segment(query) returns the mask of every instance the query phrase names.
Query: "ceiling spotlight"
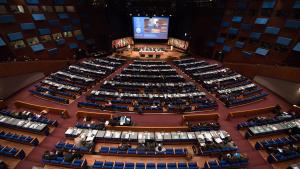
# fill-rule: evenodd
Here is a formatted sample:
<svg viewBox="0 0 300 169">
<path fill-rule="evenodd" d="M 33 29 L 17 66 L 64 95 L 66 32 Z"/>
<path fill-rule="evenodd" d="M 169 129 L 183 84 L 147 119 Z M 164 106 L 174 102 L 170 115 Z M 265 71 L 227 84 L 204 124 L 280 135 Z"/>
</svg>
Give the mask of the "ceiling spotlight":
<svg viewBox="0 0 300 169">
<path fill-rule="evenodd" d="M 138 13 L 138 16 L 140 16 L 140 13 Z"/>
<path fill-rule="evenodd" d="M 160 16 L 165 16 L 163 14 Z"/>
<path fill-rule="evenodd" d="M 155 16 L 156 16 L 156 14 L 152 15 Z"/>
<path fill-rule="evenodd" d="M 169 16 L 171 17 L 173 15 L 170 14 Z"/>
<path fill-rule="evenodd" d="M 148 14 L 145 15 L 148 16 Z"/>
<path fill-rule="evenodd" d="M 132 16 L 132 13 L 128 14 L 131 16 Z"/>
</svg>

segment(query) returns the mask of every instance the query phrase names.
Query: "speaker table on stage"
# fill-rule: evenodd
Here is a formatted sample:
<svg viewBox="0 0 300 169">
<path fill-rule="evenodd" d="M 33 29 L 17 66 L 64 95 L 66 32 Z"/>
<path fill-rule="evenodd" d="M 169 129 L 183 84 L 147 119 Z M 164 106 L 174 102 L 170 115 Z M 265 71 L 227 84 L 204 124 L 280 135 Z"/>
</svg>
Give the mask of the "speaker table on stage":
<svg viewBox="0 0 300 169">
<path fill-rule="evenodd" d="M 165 51 L 161 50 L 155 50 L 157 51 L 153 50 L 140 50 L 139 53 L 140 56 L 143 57 L 154 57 L 158 58 L 162 55 L 163 55 Z"/>
</svg>

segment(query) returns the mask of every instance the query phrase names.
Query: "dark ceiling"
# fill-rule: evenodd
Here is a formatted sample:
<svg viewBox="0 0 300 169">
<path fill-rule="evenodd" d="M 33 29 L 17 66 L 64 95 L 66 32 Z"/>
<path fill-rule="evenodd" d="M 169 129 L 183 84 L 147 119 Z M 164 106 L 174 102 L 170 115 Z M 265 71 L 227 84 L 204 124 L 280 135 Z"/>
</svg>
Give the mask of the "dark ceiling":
<svg viewBox="0 0 300 169">
<path fill-rule="evenodd" d="M 210 8 L 215 7 L 217 6 L 217 2 L 221 1 L 225 1 L 223 0 L 91 0 L 89 5 L 92 5 L 96 7 L 108 7 L 121 10 L 119 11 L 121 12 L 122 11 L 132 15 L 140 15 L 147 16 L 147 15 L 151 16 L 156 15 L 160 16 L 165 15 L 165 16 L 169 15 L 173 15 L 176 14 L 176 10 L 179 10 L 183 8 L 187 9 L 192 8 Z"/>
</svg>

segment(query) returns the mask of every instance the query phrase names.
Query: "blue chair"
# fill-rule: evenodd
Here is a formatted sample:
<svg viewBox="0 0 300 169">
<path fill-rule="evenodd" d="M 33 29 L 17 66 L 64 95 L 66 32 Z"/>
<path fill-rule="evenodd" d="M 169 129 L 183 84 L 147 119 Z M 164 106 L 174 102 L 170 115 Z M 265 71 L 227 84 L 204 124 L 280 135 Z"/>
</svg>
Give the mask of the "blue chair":
<svg viewBox="0 0 300 169">
<path fill-rule="evenodd" d="M 166 155 L 174 155 L 174 149 L 166 149 Z"/>
<path fill-rule="evenodd" d="M 198 169 L 198 166 L 196 162 L 188 162 L 188 165 L 189 169 Z"/>
<path fill-rule="evenodd" d="M 65 143 L 61 141 L 59 142 L 54 146 L 58 149 L 63 149 L 65 145 Z"/>
<path fill-rule="evenodd" d="M 157 163 L 157 169 L 166 169 L 166 163 Z"/>
<path fill-rule="evenodd" d="M 110 147 L 109 152 L 109 153 L 113 154 L 117 154 L 118 150 L 118 148 L 114 147 Z"/>
<path fill-rule="evenodd" d="M 147 163 L 146 165 L 146 169 L 155 169 L 155 163 Z"/>
<path fill-rule="evenodd" d="M 168 169 L 177 169 L 176 163 L 167 163 L 167 165 Z"/>
<path fill-rule="evenodd" d="M 212 160 L 214 161 L 210 161 L 206 162 L 204 168 L 209 169 L 215 169 L 220 168 L 220 166 L 217 162 L 216 160 Z"/>
<path fill-rule="evenodd" d="M 101 147 L 100 149 L 100 153 L 106 153 L 104 154 L 109 153 L 110 148 L 108 147 Z"/>
<path fill-rule="evenodd" d="M 183 149 L 175 149 L 175 155 L 184 155 L 185 153 Z"/>
<path fill-rule="evenodd" d="M 73 161 L 72 166 L 79 167 L 82 165 L 83 161 L 84 160 L 78 159 L 77 159 Z"/>
<path fill-rule="evenodd" d="M 70 162 L 62 161 L 61 164 L 67 166 L 71 166 L 73 164 Z"/>
<path fill-rule="evenodd" d="M 114 163 L 115 162 L 105 162 L 103 166 L 103 169 L 113 169 Z"/>
<path fill-rule="evenodd" d="M 232 165 L 227 162 L 223 160 L 219 162 L 219 163 L 222 168 L 231 167 L 231 166 Z"/>
<path fill-rule="evenodd" d="M 126 161 L 124 169 L 134 169 L 134 163 L 127 163 Z"/>
<path fill-rule="evenodd" d="M 135 148 L 129 148 L 128 150 L 128 154 L 136 154 L 137 152 Z"/>
<path fill-rule="evenodd" d="M 187 163 L 178 163 L 178 169 L 188 169 L 188 167 Z"/>
<path fill-rule="evenodd" d="M 142 150 L 137 150 L 137 154 L 141 155 L 145 155 L 146 153 L 146 151 Z"/>
<path fill-rule="evenodd" d="M 145 163 L 136 163 L 136 169 L 145 169 Z"/>
<path fill-rule="evenodd" d="M 123 169 L 124 167 L 124 163 L 122 162 L 116 162 L 114 166 L 114 169 Z"/>
<path fill-rule="evenodd" d="M 96 169 L 101 169 L 103 166 L 103 162 L 101 161 L 94 161 L 93 168 Z"/>
</svg>

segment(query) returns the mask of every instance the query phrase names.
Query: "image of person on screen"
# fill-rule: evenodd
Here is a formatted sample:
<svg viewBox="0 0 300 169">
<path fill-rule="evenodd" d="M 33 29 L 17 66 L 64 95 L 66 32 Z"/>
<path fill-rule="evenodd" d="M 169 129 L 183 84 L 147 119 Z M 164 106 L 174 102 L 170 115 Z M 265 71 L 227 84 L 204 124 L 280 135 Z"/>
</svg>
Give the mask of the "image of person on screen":
<svg viewBox="0 0 300 169">
<path fill-rule="evenodd" d="M 145 19 L 144 26 L 144 28 L 145 32 L 149 32 L 153 33 L 159 31 L 160 27 L 159 22 L 158 23 L 159 19 L 157 18 L 152 18 L 150 19 Z"/>
</svg>

